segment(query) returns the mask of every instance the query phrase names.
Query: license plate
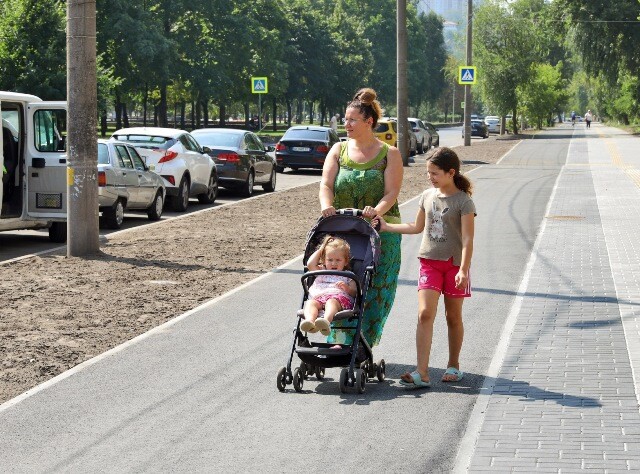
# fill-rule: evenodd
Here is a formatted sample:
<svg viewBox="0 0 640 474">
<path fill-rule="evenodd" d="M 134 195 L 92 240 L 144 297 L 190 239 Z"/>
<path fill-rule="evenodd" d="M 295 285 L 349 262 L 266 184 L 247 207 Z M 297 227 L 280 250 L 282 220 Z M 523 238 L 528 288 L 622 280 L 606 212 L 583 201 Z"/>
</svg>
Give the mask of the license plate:
<svg viewBox="0 0 640 474">
<path fill-rule="evenodd" d="M 311 150 L 311 148 L 307 147 L 292 147 L 292 150 L 298 152 L 307 152 Z"/>
</svg>

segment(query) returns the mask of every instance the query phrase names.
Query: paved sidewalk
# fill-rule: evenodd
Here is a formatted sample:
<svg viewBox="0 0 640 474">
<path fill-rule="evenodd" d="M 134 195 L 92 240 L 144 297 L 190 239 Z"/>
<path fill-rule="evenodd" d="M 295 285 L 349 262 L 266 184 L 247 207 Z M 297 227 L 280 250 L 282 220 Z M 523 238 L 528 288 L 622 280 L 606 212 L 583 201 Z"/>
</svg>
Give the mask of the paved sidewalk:
<svg viewBox="0 0 640 474">
<path fill-rule="evenodd" d="M 575 129 L 566 164 L 560 174 L 517 301 L 512 319 L 512 332 L 498 375 L 485 383 L 493 391 L 479 398 L 476 423 L 475 429 L 472 418 L 466 437 L 476 441 L 468 472 L 571 472 L 588 469 L 597 472 L 640 471 L 640 420 L 637 379 L 640 374 L 640 188 L 640 158 L 636 158 L 640 140 L 617 130 L 596 125 L 591 130 Z M 461 456 L 457 470 L 463 470 L 469 460 Z"/>
</svg>

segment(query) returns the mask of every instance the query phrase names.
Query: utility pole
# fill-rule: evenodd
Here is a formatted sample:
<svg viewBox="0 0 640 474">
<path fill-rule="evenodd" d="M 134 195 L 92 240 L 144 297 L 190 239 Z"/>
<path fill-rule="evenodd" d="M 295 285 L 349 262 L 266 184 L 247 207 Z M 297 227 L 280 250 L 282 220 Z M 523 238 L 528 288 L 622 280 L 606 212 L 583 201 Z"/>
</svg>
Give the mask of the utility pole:
<svg viewBox="0 0 640 474">
<path fill-rule="evenodd" d="M 408 92 L 407 69 L 407 44 L 406 9 L 406 0 L 397 0 L 397 118 L 398 122 L 397 145 L 401 153 L 404 166 L 408 166 L 409 162 L 408 157 L 408 133 L 407 129 L 408 119 Z"/>
<path fill-rule="evenodd" d="M 464 101 L 464 146 L 471 146 L 471 113 L 472 105 L 471 84 L 465 84 Z M 472 12 L 473 14 L 472 0 L 467 0 L 467 10 L 466 55 L 466 66 L 472 66 Z"/>
<path fill-rule="evenodd" d="M 96 61 L 96 0 L 67 0 L 67 91 L 68 113 L 67 206 L 67 232 L 68 238 L 67 257 L 83 256 L 95 253 L 99 250 L 98 192 L 97 177 L 97 96 Z"/>
</svg>

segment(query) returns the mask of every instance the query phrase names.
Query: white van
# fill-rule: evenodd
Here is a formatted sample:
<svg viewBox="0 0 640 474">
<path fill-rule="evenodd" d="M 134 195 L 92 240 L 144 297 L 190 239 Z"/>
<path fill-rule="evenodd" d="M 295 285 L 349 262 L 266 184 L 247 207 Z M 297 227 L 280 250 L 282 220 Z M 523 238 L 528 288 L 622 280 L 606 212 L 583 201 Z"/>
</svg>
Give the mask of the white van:
<svg viewBox="0 0 640 474">
<path fill-rule="evenodd" d="M 66 239 L 67 189 L 66 177 L 67 159 L 65 148 L 67 124 L 66 102 L 44 102 L 36 96 L 17 93 L 0 91 L 0 109 L 2 121 L 2 133 L 0 137 L 0 169 L 2 169 L 2 184 L 0 188 L 0 231 L 30 229 L 48 228 L 50 241 L 63 243 Z"/>
</svg>

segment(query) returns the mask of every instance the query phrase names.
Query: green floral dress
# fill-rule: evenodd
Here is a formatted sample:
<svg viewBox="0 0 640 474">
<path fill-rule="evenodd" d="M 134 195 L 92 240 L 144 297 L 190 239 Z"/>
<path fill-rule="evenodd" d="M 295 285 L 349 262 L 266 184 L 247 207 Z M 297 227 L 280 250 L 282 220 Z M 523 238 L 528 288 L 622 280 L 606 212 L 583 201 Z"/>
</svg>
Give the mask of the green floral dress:
<svg viewBox="0 0 640 474">
<path fill-rule="evenodd" d="M 364 308 L 363 333 L 368 343 L 372 346 L 379 344 L 385 323 L 394 301 L 401 259 L 401 234 L 384 232 L 380 234 L 381 240 L 381 253 L 379 263 L 371 286 L 368 290 Z M 334 183 L 334 200 L 333 204 L 336 209 L 345 208 L 355 208 L 362 209 L 366 206 L 376 206 L 384 195 L 384 174 L 387 164 L 387 154 L 389 147 L 385 144 L 378 155 L 367 163 L 362 164 L 349 160 L 347 142 L 343 142 L 341 147 L 339 172 Z M 328 338 L 328 342 L 333 343 L 350 344 L 353 336 L 353 331 L 339 331 L 340 322 L 336 322 L 332 331 Z M 384 216 L 386 223 L 401 223 L 399 207 L 397 201 Z"/>
</svg>

